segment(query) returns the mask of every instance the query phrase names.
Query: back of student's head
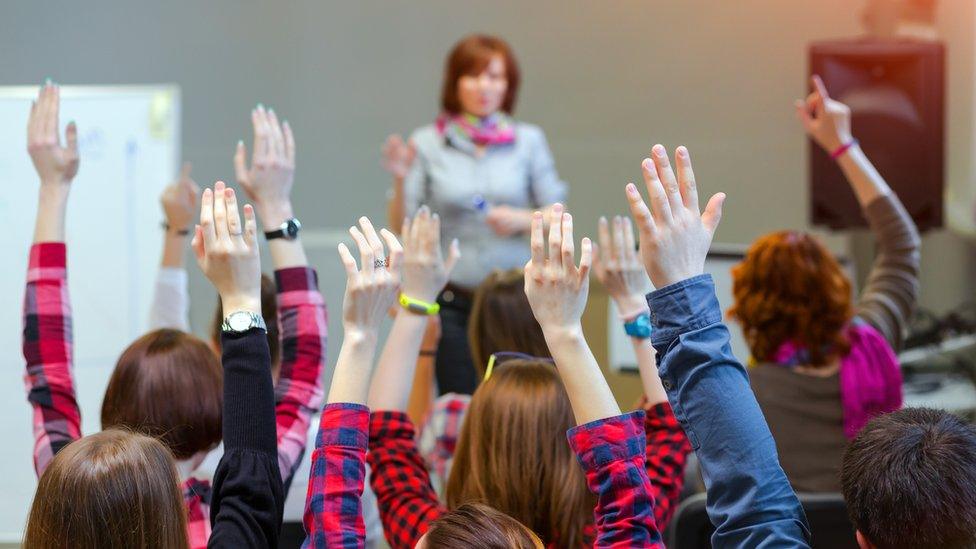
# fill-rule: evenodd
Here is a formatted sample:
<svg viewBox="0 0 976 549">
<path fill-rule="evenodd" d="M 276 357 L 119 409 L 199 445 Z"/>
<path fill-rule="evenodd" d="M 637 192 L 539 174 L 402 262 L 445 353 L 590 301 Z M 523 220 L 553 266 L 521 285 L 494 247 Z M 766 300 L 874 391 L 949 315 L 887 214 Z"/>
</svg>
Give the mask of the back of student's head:
<svg viewBox="0 0 976 549">
<path fill-rule="evenodd" d="M 115 429 L 110 429 L 85 437 L 66 446 L 55 456 L 40 479 L 31 509 L 24 539 L 24 546 L 29 548 L 56 549 L 71 548 L 114 549 L 187 548 L 186 512 L 172 455 L 159 441 L 143 435 Z"/>
<path fill-rule="evenodd" d="M 485 279 L 475 292 L 469 323 L 469 339 L 474 365 L 482 377 L 489 359 L 493 353 L 515 351 L 538 357 L 551 357 L 541 329 L 529 305 L 524 289 L 524 275 L 522 269 L 512 269 L 506 271 L 496 270 Z"/>
<path fill-rule="evenodd" d="M 124 427 L 158 438 L 167 445 L 178 460 L 188 459 L 199 452 L 205 452 L 216 446 L 222 438 L 222 368 L 218 358 L 204 341 L 192 335 L 177 330 L 159 329 L 140 337 L 123 352 L 109 381 L 102 404 L 101 417 L 102 428 Z"/>
<path fill-rule="evenodd" d="M 552 363 L 541 360 L 514 360 L 495 365 L 492 375 L 475 390 L 460 434 L 446 490 L 447 506 L 453 509 L 470 502 L 483 502 L 514 518 L 539 534 L 547 544 L 558 539 L 560 546 L 576 547 L 582 544 L 582 530 L 592 520 L 594 501 L 587 489 L 584 476 L 566 439 L 566 431 L 575 425 L 574 415 L 565 389 Z"/>
<path fill-rule="evenodd" d="M 269 275 L 261 274 L 261 298 L 262 316 L 267 327 L 267 338 L 271 359 L 273 379 L 278 380 L 281 360 L 281 355 L 279 338 L 280 328 L 278 319 L 277 288 L 275 281 Z M 222 305 L 218 297 L 218 299 L 210 329 L 211 342 L 214 350 L 219 354 L 223 320 L 225 315 L 222 309 Z"/>
<path fill-rule="evenodd" d="M 427 532 L 417 545 L 419 549 L 542 549 L 544 546 L 538 536 L 527 527 L 513 518 L 486 505 L 474 503 L 463 505 L 439 518 L 431 524 Z"/>
<path fill-rule="evenodd" d="M 843 491 L 851 521 L 862 536 L 879 549 L 934 547 L 949 549 L 976 547 L 976 428 L 947 412 L 921 408 L 908 408 L 874 418 L 860 432 L 846 450 L 841 471 Z"/>
</svg>

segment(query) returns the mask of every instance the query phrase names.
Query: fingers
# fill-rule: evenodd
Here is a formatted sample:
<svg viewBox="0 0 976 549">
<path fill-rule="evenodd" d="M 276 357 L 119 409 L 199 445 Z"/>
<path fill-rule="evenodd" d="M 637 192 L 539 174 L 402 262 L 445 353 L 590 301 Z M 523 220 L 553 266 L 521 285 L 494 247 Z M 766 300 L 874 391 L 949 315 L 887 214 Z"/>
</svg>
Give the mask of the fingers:
<svg viewBox="0 0 976 549">
<path fill-rule="evenodd" d="M 668 203 L 672 214 L 679 212 L 683 204 L 680 187 L 669 160 L 667 150 L 661 145 L 655 145 L 652 151 L 652 156 L 659 179 L 663 185 L 666 193 Z"/>
<path fill-rule="evenodd" d="M 360 253 L 361 269 L 362 274 L 372 275 L 374 268 L 374 254 L 364 235 L 360 231 L 357 227 L 353 226 L 348 230 L 350 234 L 356 242 L 358 248 Z"/>
<path fill-rule="evenodd" d="M 248 248 L 253 250 L 258 245 L 257 240 L 257 229 L 256 218 L 253 206 L 246 204 L 243 208 L 245 222 L 244 223 L 244 241 Z"/>
<path fill-rule="evenodd" d="M 611 255 L 612 258 L 617 261 L 623 259 L 624 255 L 624 237 L 622 220 L 620 216 L 615 216 L 613 222 L 612 235 L 613 241 L 613 251 Z"/>
<path fill-rule="evenodd" d="M 576 265 L 574 260 L 575 256 L 575 251 L 573 235 L 573 223 L 572 216 L 568 211 L 562 215 L 561 242 L 561 261 L 565 274 L 575 274 Z"/>
<path fill-rule="evenodd" d="M 383 244 L 369 219 L 364 216 L 359 219 L 360 228 L 367 242 L 371 249 L 373 254 L 374 260 L 384 260 L 385 258 Z"/>
<path fill-rule="evenodd" d="M 669 223 L 673 220 L 671 209 L 663 185 L 658 176 L 657 168 L 651 159 L 645 159 L 642 163 L 642 173 L 653 213 L 654 219 L 663 223 Z"/>
<path fill-rule="evenodd" d="M 347 246 L 343 243 L 338 243 L 338 252 L 346 272 L 348 278 L 354 278 L 358 273 L 357 265 Z"/>
<path fill-rule="evenodd" d="M 698 213 L 699 209 L 697 186 L 688 149 L 683 146 L 679 146 L 676 150 L 677 177 L 683 204 L 685 208 Z"/>
<path fill-rule="evenodd" d="M 453 270 L 461 256 L 458 239 L 454 238 L 452 241 L 449 248 L 447 257 L 444 264 L 445 268 L 445 272 L 449 275 Z"/>
<path fill-rule="evenodd" d="M 429 208 L 425 205 L 421 206 L 413 220 L 410 229 L 410 241 L 411 249 L 416 249 L 416 247 L 420 246 L 420 241 L 422 230 L 429 216 Z"/>
<path fill-rule="evenodd" d="M 254 139 L 252 164 L 264 163 L 270 154 L 269 135 L 269 130 L 265 111 L 263 105 L 259 104 L 252 112 L 252 124 L 254 132 Z"/>
<path fill-rule="evenodd" d="M 216 242 L 216 236 L 215 223 L 213 214 L 214 202 L 214 195 L 212 189 L 208 188 L 203 191 L 201 202 L 200 225 L 205 248 L 212 248 Z"/>
<path fill-rule="evenodd" d="M 227 226 L 228 234 L 233 242 L 243 243 L 243 230 L 235 192 L 230 187 L 224 190 L 224 198 L 227 220 Z"/>
<path fill-rule="evenodd" d="M 389 251 L 388 258 L 388 270 L 395 277 L 399 276 L 402 263 L 404 251 L 403 246 L 392 232 L 384 228 L 380 233 L 383 239 L 386 243 Z"/>
<path fill-rule="evenodd" d="M 794 105 L 797 117 L 801 122 L 806 132 L 811 132 L 814 120 L 807 106 L 806 102 L 802 100 L 797 100 Z"/>
<path fill-rule="evenodd" d="M 550 219 L 549 242 L 548 246 L 549 252 L 548 258 L 550 266 L 557 267 L 561 267 L 562 255 L 561 249 L 562 247 L 562 236 L 561 227 L 563 220 L 563 208 L 561 204 L 557 203 L 551 207 Z"/>
<path fill-rule="evenodd" d="M 637 251 L 632 224 L 630 218 L 625 216 L 622 220 L 623 224 L 623 229 L 624 245 L 621 257 L 624 261 L 631 262 L 637 259 Z"/>
<path fill-rule="evenodd" d="M 248 173 L 246 161 L 246 148 L 243 141 L 239 140 L 237 144 L 233 160 L 235 172 L 235 178 L 239 184 L 244 185 L 248 184 Z M 252 114 L 252 121 L 253 119 L 253 112 Z"/>
<path fill-rule="evenodd" d="M 720 222 L 722 215 L 722 208 L 726 197 L 725 193 L 718 193 L 711 197 L 702 215 L 702 222 L 712 235 L 714 233 Z"/>
<path fill-rule="evenodd" d="M 216 236 L 218 240 L 229 241 L 229 234 L 227 226 L 227 211 L 224 197 L 226 188 L 224 182 L 218 180 L 215 184 L 213 194 L 213 223 Z"/>
<path fill-rule="evenodd" d="M 276 114 L 273 109 L 269 109 L 267 113 L 267 118 L 270 136 L 269 140 L 270 144 L 270 150 L 275 157 L 283 162 L 286 158 L 285 141 L 281 126 Z"/>
<path fill-rule="evenodd" d="M 295 143 L 293 133 L 289 123 L 286 119 L 282 125 L 284 139 L 285 157 L 290 166 L 294 166 L 295 160 Z"/>
<path fill-rule="evenodd" d="M 429 253 L 436 254 L 439 258 L 441 255 L 441 222 L 438 214 L 434 213 L 431 218 L 426 245 Z"/>
<path fill-rule="evenodd" d="M 194 235 L 191 241 L 191 246 L 198 262 L 202 262 L 205 256 L 204 237 L 202 229 L 200 225 L 195 225 Z"/>
<path fill-rule="evenodd" d="M 46 122 L 45 134 L 50 138 L 54 140 L 54 143 L 60 146 L 59 124 L 59 97 L 60 93 L 59 86 L 52 85 L 49 94 L 48 116 Z"/>
<path fill-rule="evenodd" d="M 824 102 L 830 99 L 830 96 L 824 83 L 820 76 L 815 74 L 811 78 L 812 85 L 814 89 L 819 96 L 821 102 Z"/>
<path fill-rule="evenodd" d="M 66 145 L 69 152 L 73 157 L 78 157 L 78 135 L 76 122 L 72 121 L 67 125 L 65 134 L 66 136 Z"/>
<path fill-rule="evenodd" d="M 631 214 L 637 223 L 639 231 L 643 234 L 649 236 L 653 236 L 657 230 L 654 219 L 652 215 L 636 187 L 633 183 L 629 183 L 626 187 L 626 193 Z M 645 163 L 650 162 L 645 159 Z"/>
<path fill-rule="evenodd" d="M 530 244 L 531 256 L 530 263 L 537 274 L 545 266 L 545 244 L 543 232 L 543 224 L 544 226 L 543 213 L 540 211 L 534 211 L 530 225 Z"/>
<path fill-rule="evenodd" d="M 191 180 L 192 163 L 188 162 L 182 162 L 179 178 L 180 183 L 184 183 Z"/>
<path fill-rule="evenodd" d="M 411 236 L 411 218 L 408 216 L 404 216 L 400 234 L 402 239 L 404 240 L 404 244 L 407 249 L 413 249 L 413 242 Z"/>
<path fill-rule="evenodd" d="M 598 239 L 599 245 L 597 248 L 597 258 L 605 264 L 608 264 L 614 257 L 614 252 L 612 248 L 609 224 L 606 217 L 601 216 L 598 222 Z"/>
<path fill-rule="evenodd" d="M 593 257 L 592 246 L 592 241 L 586 237 L 582 239 L 581 246 L 581 259 L 577 275 L 580 283 L 585 283 L 589 275 L 591 269 Z"/>
</svg>

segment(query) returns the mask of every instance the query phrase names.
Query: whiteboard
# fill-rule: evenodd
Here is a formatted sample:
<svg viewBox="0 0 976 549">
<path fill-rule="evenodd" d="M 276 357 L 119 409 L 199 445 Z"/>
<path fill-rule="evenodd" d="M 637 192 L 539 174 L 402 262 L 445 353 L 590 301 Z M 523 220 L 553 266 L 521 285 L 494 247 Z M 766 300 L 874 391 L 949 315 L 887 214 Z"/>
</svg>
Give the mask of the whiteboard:
<svg viewBox="0 0 976 549">
<path fill-rule="evenodd" d="M 74 320 L 74 373 L 85 435 L 100 430 L 100 407 L 105 385 L 122 350 L 148 328 L 148 312 L 161 246 L 159 194 L 175 177 L 179 159 L 180 97 L 178 86 L 155 86 L 62 86 L 61 91 L 61 135 L 68 122 L 74 120 L 79 130 L 80 170 L 72 186 L 67 215 L 68 273 Z M 0 87 L 0 177 L 3 181 L 0 205 L 3 235 L 0 244 L 4 265 L 0 272 L 0 369 L 4 373 L 0 389 L 0 437 L 4 447 L 0 460 L 0 542 L 20 541 L 36 484 L 32 463 L 33 440 L 30 411 L 23 382 L 24 362 L 21 352 L 21 315 L 27 260 L 32 238 L 39 183 L 26 150 L 26 125 L 31 103 L 39 89 L 35 86 Z"/>
</svg>

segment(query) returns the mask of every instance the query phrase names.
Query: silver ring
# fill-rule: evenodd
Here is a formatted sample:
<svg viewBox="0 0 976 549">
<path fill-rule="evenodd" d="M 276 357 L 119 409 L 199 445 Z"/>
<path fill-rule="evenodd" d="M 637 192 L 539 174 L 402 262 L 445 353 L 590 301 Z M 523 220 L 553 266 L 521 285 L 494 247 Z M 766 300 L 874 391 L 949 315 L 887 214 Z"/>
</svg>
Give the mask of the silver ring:
<svg viewBox="0 0 976 549">
<path fill-rule="evenodd" d="M 384 258 L 385 259 L 375 259 L 374 262 L 374 268 L 385 268 L 387 267 L 388 259 Z"/>
</svg>

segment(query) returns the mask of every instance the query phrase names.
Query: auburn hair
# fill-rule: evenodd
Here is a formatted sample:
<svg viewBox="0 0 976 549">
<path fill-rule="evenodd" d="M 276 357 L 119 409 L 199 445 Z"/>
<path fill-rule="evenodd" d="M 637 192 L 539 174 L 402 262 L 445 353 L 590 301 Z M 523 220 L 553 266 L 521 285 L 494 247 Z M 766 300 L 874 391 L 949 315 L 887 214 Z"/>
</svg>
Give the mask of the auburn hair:
<svg viewBox="0 0 976 549">
<path fill-rule="evenodd" d="M 850 346 L 845 330 L 853 315 L 851 284 L 838 262 L 820 241 L 811 235 L 794 231 L 779 231 L 759 238 L 749 249 L 744 261 L 732 269 L 734 304 L 727 313 L 740 323 L 754 360 L 771 361 L 780 346 L 789 340 L 801 345 L 809 352 L 810 366 L 824 366 L 849 352 Z"/>
<path fill-rule="evenodd" d="M 277 381 L 281 365 L 280 328 L 278 317 L 277 286 L 274 280 L 269 276 L 262 273 L 261 280 L 261 299 L 262 317 L 267 327 L 267 338 L 271 359 L 272 377 Z M 225 317 L 219 297 L 211 324 L 211 337 L 214 349 L 219 351 L 224 317 Z"/>
<path fill-rule="evenodd" d="M 458 93 L 458 81 L 463 76 L 476 75 L 484 71 L 495 56 L 501 56 L 505 66 L 507 89 L 501 105 L 501 110 L 509 114 L 514 112 L 520 81 L 520 72 L 518 63 L 510 46 L 502 39 L 495 36 L 480 34 L 474 34 L 463 38 L 453 46 L 446 60 L 441 95 L 441 109 L 452 114 L 460 114 L 462 109 Z"/>
<path fill-rule="evenodd" d="M 125 427 L 160 439 L 178 460 L 188 459 L 198 452 L 211 450 L 222 439 L 222 403 L 223 399 L 222 368 L 218 358 L 204 341 L 188 333 L 171 329 L 159 329 L 144 335 L 131 344 L 121 355 L 109 381 L 102 404 L 101 419 L 103 429 Z"/>
<path fill-rule="evenodd" d="M 538 536 L 522 523 L 484 504 L 471 503 L 462 505 L 433 521 L 423 539 L 425 549 L 543 549 L 544 545 Z"/>
<path fill-rule="evenodd" d="M 592 522 L 595 499 L 588 491 L 584 476 L 565 438 L 566 431 L 575 425 L 575 418 L 565 389 L 552 363 L 543 361 L 511 360 L 495 366 L 492 376 L 478 387 L 473 396 L 460 433 L 445 493 L 448 508 L 455 509 L 472 502 L 487 504 L 520 522 L 539 535 L 544 543 L 568 547 L 584 545 L 583 530 Z"/>
<path fill-rule="evenodd" d="M 473 297 L 468 329 L 468 337 L 474 365 L 479 374 L 479 378 L 483 377 L 490 355 L 504 351 L 516 351 L 542 358 L 552 358 L 541 328 L 533 314 L 524 289 L 524 274 L 522 268 L 507 270 L 495 270 L 479 285 Z"/>
<path fill-rule="evenodd" d="M 30 512 L 23 543 L 26 548 L 61 549 L 67 547 L 89 549 L 117 549 L 188 548 L 186 512 L 172 455 L 162 443 L 152 437 L 116 429 L 109 429 L 74 441 L 56 454 L 40 478 Z"/>
</svg>

